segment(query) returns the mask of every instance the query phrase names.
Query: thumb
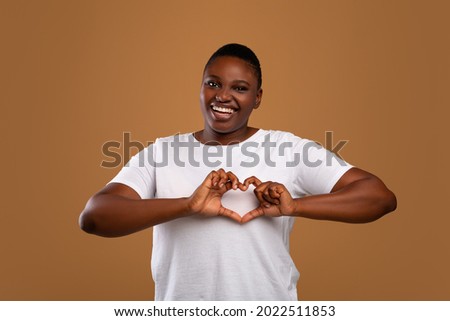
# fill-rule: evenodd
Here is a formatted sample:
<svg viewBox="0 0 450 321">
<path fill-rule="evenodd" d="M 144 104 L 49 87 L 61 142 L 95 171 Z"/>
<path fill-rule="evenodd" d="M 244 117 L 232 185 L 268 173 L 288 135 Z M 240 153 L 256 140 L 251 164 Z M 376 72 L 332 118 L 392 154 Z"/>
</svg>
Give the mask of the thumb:
<svg viewBox="0 0 450 321">
<path fill-rule="evenodd" d="M 263 216 L 264 216 L 264 211 L 262 207 L 258 207 L 246 213 L 241 219 L 241 224 L 247 223 L 252 220 L 258 217 Z"/>
<path fill-rule="evenodd" d="M 238 222 L 239 223 L 241 223 L 241 216 L 235 212 L 229 209 L 222 206 L 221 207 L 219 210 L 218 216 L 223 216 L 228 217 Z"/>
</svg>

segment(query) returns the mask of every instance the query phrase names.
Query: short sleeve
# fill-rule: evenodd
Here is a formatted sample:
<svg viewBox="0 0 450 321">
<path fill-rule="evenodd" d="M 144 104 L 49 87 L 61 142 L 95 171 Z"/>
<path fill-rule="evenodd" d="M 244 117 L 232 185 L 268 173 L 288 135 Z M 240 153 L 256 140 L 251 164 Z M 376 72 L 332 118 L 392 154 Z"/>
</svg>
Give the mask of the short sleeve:
<svg viewBox="0 0 450 321">
<path fill-rule="evenodd" d="M 131 158 L 130 160 L 109 183 L 120 183 L 128 186 L 135 190 L 139 194 L 142 199 L 147 199 L 154 198 L 156 188 L 155 175 L 155 167 L 151 160 L 156 151 L 156 145 L 152 144 L 142 150 Z"/>
<path fill-rule="evenodd" d="M 322 146 L 310 140 L 304 139 L 300 139 L 296 149 L 300 154 L 300 162 L 297 169 L 298 169 L 294 184 L 299 189 L 301 194 L 308 195 L 324 194 L 329 193 L 341 177 L 353 166 Z"/>
</svg>

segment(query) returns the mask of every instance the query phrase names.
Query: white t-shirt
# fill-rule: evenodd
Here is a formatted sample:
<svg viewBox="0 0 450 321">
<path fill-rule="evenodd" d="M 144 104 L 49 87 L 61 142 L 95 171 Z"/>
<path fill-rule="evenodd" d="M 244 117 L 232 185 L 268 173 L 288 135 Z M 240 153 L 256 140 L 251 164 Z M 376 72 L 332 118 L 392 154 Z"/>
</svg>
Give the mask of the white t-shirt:
<svg viewBox="0 0 450 321">
<path fill-rule="evenodd" d="M 289 237 L 295 218 L 284 216 L 275 218 L 261 217 L 242 225 L 228 218 L 221 217 L 207 218 L 196 215 L 153 226 L 152 274 L 155 284 L 155 300 L 297 300 L 297 284 L 299 273 L 289 253 Z M 174 198 L 190 196 L 212 170 L 222 168 L 226 171 L 232 171 L 242 183 L 247 177 L 256 176 L 262 181 L 272 181 L 284 184 L 294 198 L 315 194 L 329 193 L 337 181 L 351 166 L 314 142 L 300 138 L 286 132 L 260 129 L 252 136 L 239 144 L 224 146 L 204 145 L 197 141 L 191 133 L 157 139 L 154 143 L 133 157 L 111 182 L 125 184 L 134 189 L 143 199 L 156 198 Z M 229 190 L 222 198 L 223 205 L 242 215 L 259 205 L 251 189 L 245 192 Z"/>
</svg>

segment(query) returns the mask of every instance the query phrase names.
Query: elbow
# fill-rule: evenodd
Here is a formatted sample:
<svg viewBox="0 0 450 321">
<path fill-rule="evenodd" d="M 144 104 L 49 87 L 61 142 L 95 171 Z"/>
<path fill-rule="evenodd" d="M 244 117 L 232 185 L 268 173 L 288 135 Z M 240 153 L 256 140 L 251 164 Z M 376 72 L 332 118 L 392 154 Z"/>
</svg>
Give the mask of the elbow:
<svg viewBox="0 0 450 321">
<path fill-rule="evenodd" d="M 82 213 L 80 214 L 78 222 L 80 228 L 85 232 L 91 234 L 96 234 L 96 225 L 92 214 L 89 210 L 85 209 L 84 209 Z"/>
<path fill-rule="evenodd" d="M 397 200 L 395 194 L 386 188 L 384 189 L 380 189 L 376 192 L 372 194 L 369 201 L 370 205 L 364 215 L 354 222 L 359 223 L 368 223 L 373 222 L 378 220 L 387 214 L 392 212 L 396 210 L 397 206 Z"/>
<path fill-rule="evenodd" d="M 89 199 L 85 207 L 81 213 L 79 217 L 78 223 L 81 230 L 89 234 L 101 235 L 99 234 L 101 227 L 101 221 L 100 216 L 101 218 L 101 212 L 99 209 L 99 204 L 100 204 L 96 195 L 95 195 Z"/>
<path fill-rule="evenodd" d="M 397 207 L 397 199 L 394 193 L 390 191 L 389 192 L 390 194 L 387 207 L 388 209 L 387 213 L 395 211 Z"/>
<path fill-rule="evenodd" d="M 387 189 L 380 195 L 379 194 L 378 205 L 379 217 L 377 218 L 381 218 L 383 216 L 396 210 L 397 206 L 397 200 L 395 194 L 391 191 Z"/>
<path fill-rule="evenodd" d="M 386 188 L 384 192 L 382 198 L 382 202 L 385 215 L 386 214 L 395 211 L 397 207 L 397 200 L 395 195 L 393 192 Z"/>
<path fill-rule="evenodd" d="M 78 220 L 78 224 L 81 230 L 87 233 L 103 237 L 113 237 L 122 236 L 122 234 L 108 227 L 108 224 L 105 225 L 105 218 L 104 212 L 99 205 L 96 198 L 94 197 L 87 202 L 85 209 L 81 213 Z"/>
</svg>

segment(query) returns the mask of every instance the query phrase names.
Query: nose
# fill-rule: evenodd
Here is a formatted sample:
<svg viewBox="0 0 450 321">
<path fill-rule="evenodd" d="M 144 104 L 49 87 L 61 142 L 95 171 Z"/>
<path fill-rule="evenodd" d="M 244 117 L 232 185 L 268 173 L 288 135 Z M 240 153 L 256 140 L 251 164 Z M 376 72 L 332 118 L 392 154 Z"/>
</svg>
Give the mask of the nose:
<svg viewBox="0 0 450 321">
<path fill-rule="evenodd" d="M 219 92 L 218 91 L 215 97 L 216 101 L 221 102 L 226 102 L 230 100 L 231 98 L 230 92 L 229 92 L 227 88 L 221 88 Z"/>
</svg>

